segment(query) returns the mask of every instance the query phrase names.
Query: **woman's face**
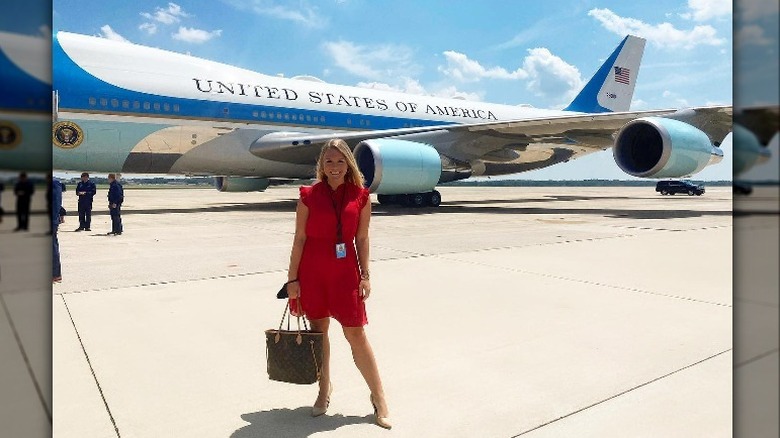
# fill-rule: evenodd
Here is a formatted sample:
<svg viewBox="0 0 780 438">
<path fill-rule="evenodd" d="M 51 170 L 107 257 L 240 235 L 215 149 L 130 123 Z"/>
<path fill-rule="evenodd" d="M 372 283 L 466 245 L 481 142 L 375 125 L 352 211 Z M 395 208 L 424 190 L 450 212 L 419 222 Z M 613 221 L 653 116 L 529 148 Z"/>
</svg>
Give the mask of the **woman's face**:
<svg viewBox="0 0 780 438">
<path fill-rule="evenodd" d="M 343 183 L 348 169 L 347 161 L 343 154 L 334 148 L 330 148 L 325 151 L 323 158 L 323 165 L 322 167 L 329 182 L 337 185 Z"/>
</svg>

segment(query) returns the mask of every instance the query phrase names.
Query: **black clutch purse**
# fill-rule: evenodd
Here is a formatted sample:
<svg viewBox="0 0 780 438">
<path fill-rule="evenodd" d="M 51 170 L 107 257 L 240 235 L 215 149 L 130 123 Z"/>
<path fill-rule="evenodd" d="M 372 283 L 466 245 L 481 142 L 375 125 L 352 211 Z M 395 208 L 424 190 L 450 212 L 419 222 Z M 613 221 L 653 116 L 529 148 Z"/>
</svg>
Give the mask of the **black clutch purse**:
<svg viewBox="0 0 780 438">
<path fill-rule="evenodd" d="M 297 279 L 286 282 L 286 283 L 283 284 L 281 288 L 277 293 L 276 298 L 281 299 L 285 299 L 289 297 L 289 295 L 287 291 L 287 286 L 291 283 L 298 281 Z"/>
</svg>

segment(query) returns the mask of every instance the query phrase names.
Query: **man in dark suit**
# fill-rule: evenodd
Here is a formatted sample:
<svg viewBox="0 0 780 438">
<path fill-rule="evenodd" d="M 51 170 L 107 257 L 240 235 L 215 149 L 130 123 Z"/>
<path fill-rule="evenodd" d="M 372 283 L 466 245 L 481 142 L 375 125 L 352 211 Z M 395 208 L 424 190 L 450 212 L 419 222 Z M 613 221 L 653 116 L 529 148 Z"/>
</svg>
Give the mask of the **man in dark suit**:
<svg viewBox="0 0 780 438">
<path fill-rule="evenodd" d="M 109 209 L 112 222 L 112 231 L 106 234 L 111 235 L 121 235 L 123 230 L 121 218 L 121 206 L 124 200 L 123 193 L 123 187 L 116 179 L 116 175 L 112 173 L 108 175 L 109 184 L 108 197 Z"/>
<path fill-rule="evenodd" d="M 17 226 L 13 231 L 29 231 L 29 221 L 31 198 L 34 192 L 34 185 L 28 180 L 26 172 L 20 172 L 18 180 L 14 188 L 15 195 L 17 196 L 16 204 Z"/>
<path fill-rule="evenodd" d="M 81 174 L 81 180 L 77 185 L 76 192 L 78 199 L 79 227 L 74 231 L 90 231 L 93 198 L 96 193 L 96 186 L 89 178 L 89 174 L 85 172 Z"/>
</svg>

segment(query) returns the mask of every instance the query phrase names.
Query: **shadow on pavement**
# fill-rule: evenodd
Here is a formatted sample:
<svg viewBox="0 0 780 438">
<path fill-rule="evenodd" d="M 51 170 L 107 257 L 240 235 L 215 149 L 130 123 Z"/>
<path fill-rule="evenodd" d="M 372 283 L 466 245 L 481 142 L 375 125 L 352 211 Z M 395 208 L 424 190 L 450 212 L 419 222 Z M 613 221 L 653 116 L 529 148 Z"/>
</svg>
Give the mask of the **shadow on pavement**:
<svg viewBox="0 0 780 438">
<path fill-rule="evenodd" d="M 250 424 L 235 431 L 229 438 L 298 438 L 307 437 L 320 432 L 332 431 L 344 426 L 359 424 L 372 423 L 371 416 L 344 416 L 340 414 L 332 415 L 324 415 L 313 419 L 310 414 L 311 407 L 301 407 L 293 410 L 285 408 L 242 414 L 241 418 Z"/>
</svg>

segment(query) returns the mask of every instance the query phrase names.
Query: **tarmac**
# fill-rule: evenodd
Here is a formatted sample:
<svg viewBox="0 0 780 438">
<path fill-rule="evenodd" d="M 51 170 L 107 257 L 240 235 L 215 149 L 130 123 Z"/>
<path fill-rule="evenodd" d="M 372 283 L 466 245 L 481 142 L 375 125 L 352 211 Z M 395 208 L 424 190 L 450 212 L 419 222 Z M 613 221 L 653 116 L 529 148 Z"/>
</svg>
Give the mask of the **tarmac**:
<svg viewBox="0 0 780 438">
<path fill-rule="evenodd" d="M 383 436 L 416 437 L 732 437 L 732 363 L 766 367 L 777 364 L 777 338 L 745 343 L 737 358 L 732 343 L 732 188 L 708 187 L 705 196 L 660 196 L 650 187 L 512 187 L 443 187 L 443 204 L 437 209 L 414 209 L 374 204 L 371 227 L 372 295 L 367 304 L 370 323 L 366 329 L 376 355 L 395 427 L 389 432 L 374 425 L 368 390 L 355 366 L 337 323 L 332 324 L 332 380 L 335 388 L 327 415 L 315 419 L 308 416 L 317 388 L 269 381 L 265 367 L 264 329 L 276 327 L 285 303 L 274 297 L 286 274 L 294 227 L 295 187 L 273 187 L 262 193 L 220 193 L 207 189 L 126 189 L 122 236 L 107 236 L 111 222 L 98 192 L 91 232 L 73 232 L 78 218 L 70 214 L 59 235 L 65 281 L 52 287 L 53 427 L 54 437 L 362 437 Z M 46 420 L 47 378 L 20 358 L 19 391 L 32 394 L 18 409 Z M 762 290 L 759 297 L 743 296 L 766 315 L 755 330 L 771 325 L 770 310 L 777 311 L 777 296 Z M 75 194 L 68 190 L 64 203 L 69 212 L 76 212 Z M 744 373 L 745 385 L 772 384 Z M 39 376 L 40 395 L 29 391 L 31 376 Z M 758 225 L 755 239 L 777 231 Z M 33 239 L 13 232 L 2 238 Z M 0 335 L 7 336 L 9 324 L 0 324 Z"/>
</svg>

